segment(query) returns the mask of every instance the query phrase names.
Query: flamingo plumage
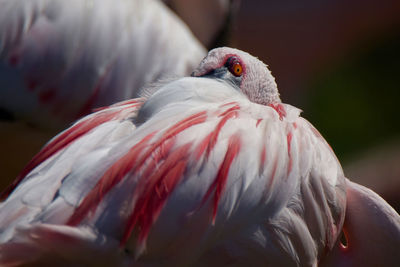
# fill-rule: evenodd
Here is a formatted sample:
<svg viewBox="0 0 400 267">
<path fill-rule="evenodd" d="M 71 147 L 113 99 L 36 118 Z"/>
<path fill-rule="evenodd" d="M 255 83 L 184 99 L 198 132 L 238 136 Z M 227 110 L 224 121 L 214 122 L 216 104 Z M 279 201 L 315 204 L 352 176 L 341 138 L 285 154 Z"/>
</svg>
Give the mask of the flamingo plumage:
<svg viewBox="0 0 400 267">
<path fill-rule="evenodd" d="M 0 263 L 10 266 L 28 264 L 70 264 L 123 266 L 127 265 L 214 266 L 235 265 L 266 266 L 317 266 L 329 261 L 330 252 L 337 247 L 345 216 L 347 183 L 340 164 L 331 148 L 315 128 L 300 115 L 299 109 L 281 102 L 274 78 L 262 62 L 243 51 L 225 47 L 212 50 L 194 71 L 192 76 L 157 84 L 141 93 L 143 97 L 113 104 L 83 118 L 55 137 L 37 154 L 3 195 L 6 200 L 0 204 Z"/>
</svg>

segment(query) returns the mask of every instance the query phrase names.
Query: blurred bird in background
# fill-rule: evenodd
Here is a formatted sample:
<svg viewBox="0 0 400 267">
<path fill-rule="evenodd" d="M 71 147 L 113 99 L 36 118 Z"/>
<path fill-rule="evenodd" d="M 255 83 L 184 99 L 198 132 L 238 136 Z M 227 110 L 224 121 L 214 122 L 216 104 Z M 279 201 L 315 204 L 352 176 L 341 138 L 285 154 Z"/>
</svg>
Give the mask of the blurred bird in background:
<svg viewBox="0 0 400 267">
<path fill-rule="evenodd" d="M 3 1 L 1 11 L 2 66 L 1 73 L 2 98 L 1 107 L 15 115 L 41 127 L 63 126 L 88 113 L 94 108 L 138 96 L 138 91 L 143 85 L 156 80 L 166 75 L 184 75 L 189 73 L 205 55 L 205 50 L 190 32 L 188 28 L 159 1 L 80 1 L 50 1 L 38 0 L 29 2 L 23 1 Z"/>
</svg>

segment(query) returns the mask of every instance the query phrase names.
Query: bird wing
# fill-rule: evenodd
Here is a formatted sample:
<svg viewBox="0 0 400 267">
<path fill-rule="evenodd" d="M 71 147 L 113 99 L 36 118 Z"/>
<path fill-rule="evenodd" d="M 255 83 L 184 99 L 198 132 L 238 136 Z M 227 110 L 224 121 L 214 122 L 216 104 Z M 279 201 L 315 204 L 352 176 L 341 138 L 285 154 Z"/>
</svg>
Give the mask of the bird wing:
<svg viewBox="0 0 400 267">
<path fill-rule="evenodd" d="M 185 264 L 195 261 L 219 263 L 221 258 L 241 263 L 245 262 L 274 264 L 285 261 L 289 264 L 314 264 L 333 246 L 343 224 L 344 194 L 344 179 L 341 167 L 329 146 L 314 128 L 299 116 L 299 110 L 289 105 L 281 104 L 265 106 L 252 103 L 242 94 L 223 82 L 204 78 L 183 78 L 160 89 L 137 110 L 136 102 L 102 110 L 83 119 L 51 141 L 23 173 L 24 179 L 0 208 L 0 212 L 3 247 L 19 244 L 18 229 L 35 229 L 49 226 L 54 232 L 54 225 L 62 225 L 61 233 L 90 229 L 90 234 L 70 234 L 90 244 L 125 248 L 126 256 L 147 262 L 154 258 Z M 95 126 L 78 136 L 73 129 L 91 120 Z M 102 121 L 101 117 L 115 109 L 122 112 L 126 106 L 126 113 Z M 3 215 L 11 212 L 12 216 L 5 220 Z M 101 236 L 101 241 L 92 236 Z"/>
<path fill-rule="evenodd" d="M 63 1 L 53 0 L 49 1 L 41 0 L 26 1 L 0 0 L 0 107 L 43 127 L 62 126 L 90 112 L 92 108 L 106 105 L 134 97 L 138 97 L 138 92 L 143 85 L 169 75 L 188 75 L 206 54 L 205 50 L 193 36 L 184 23 L 159 1 L 150 0 L 84 1 L 79 0 Z"/>
</svg>

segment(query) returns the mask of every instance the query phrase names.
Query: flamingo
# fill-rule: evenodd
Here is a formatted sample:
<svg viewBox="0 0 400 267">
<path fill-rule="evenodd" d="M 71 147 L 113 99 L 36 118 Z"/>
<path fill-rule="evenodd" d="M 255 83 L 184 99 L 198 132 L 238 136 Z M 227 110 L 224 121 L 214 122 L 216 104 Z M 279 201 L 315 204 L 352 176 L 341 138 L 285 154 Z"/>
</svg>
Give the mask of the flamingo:
<svg viewBox="0 0 400 267">
<path fill-rule="evenodd" d="M 187 26 L 160 1 L 152 0 L 113 1 L 101 0 L 97 1 L 83 0 L 62 1 L 58 0 L 36 0 L 28 1 L 0 0 L 0 109 L 18 119 L 22 119 L 35 126 L 47 129 L 65 127 L 78 118 L 91 112 L 93 108 L 110 104 L 138 96 L 138 91 L 143 85 L 156 80 L 165 75 L 187 76 L 206 54 L 206 50 L 192 34 Z"/>
<path fill-rule="evenodd" d="M 0 263 L 5 266 L 15 266 L 29 264 L 47 264 L 124 266 L 128 265 L 205 266 L 243 265 L 258 266 L 316 266 L 333 261 L 330 257 L 337 248 L 345 217 L 347 185 L 352 184 L 346 180 L 339 162 L 331 148 L 315 128 L 300 115 L 300 109 L 281 102 L 275 81 L 265 64 L 247 53 L 236 49 L 224 47 L 211 50 L 189 77 L 164 81 L 143 90 L 140 98 L 123 101 L 101 109 L 81 119 L 52 139 L 31 161 L 2 195 L 4 200 L 0 205 Z M 358 201 L 350 198 L 350 204 Z M 352 215 L 352 207 L 346 211 Z"/>
</svg>

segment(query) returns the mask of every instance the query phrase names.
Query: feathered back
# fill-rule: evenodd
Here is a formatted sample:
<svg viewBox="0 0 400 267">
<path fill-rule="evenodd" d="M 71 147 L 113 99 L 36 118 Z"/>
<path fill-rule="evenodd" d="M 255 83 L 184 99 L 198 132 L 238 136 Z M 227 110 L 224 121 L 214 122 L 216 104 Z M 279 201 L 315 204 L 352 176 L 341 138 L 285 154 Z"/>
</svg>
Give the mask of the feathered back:
<svg viewBox="0 0 400 267">
<path fill-rule="evenodd" d="M 134 262 L 141 264 L 161 263 L 173 266 L 234 264 L 241 265 L 316 265 L 332 248 L 338 238 L 343 223 L 345 204 L 345 184 L 342 169 L 330 147 L 312 125 L 299 116 L 300 110 L 287 104 L 278 103 L 263 105 L 252 102 L 245 93 L 224 80 L 207 77 L 187 77 L 165 84 L 146 100 L 139 99 L 123 102 L 101 110 L 82 119 L 48 143 L 21 174 L 20 178 L 10 190 L 11 194 L 0 206 L 0 263 L 22 263 L 46 260 L 50 253 L 53 259 L 78 263 L 110 262 L 114 265 Z M 88 253 L 101 253 L 94 259 L 87 259 Z M 21 253 L 10 253 L 18 248 Z"/>
</svg>

